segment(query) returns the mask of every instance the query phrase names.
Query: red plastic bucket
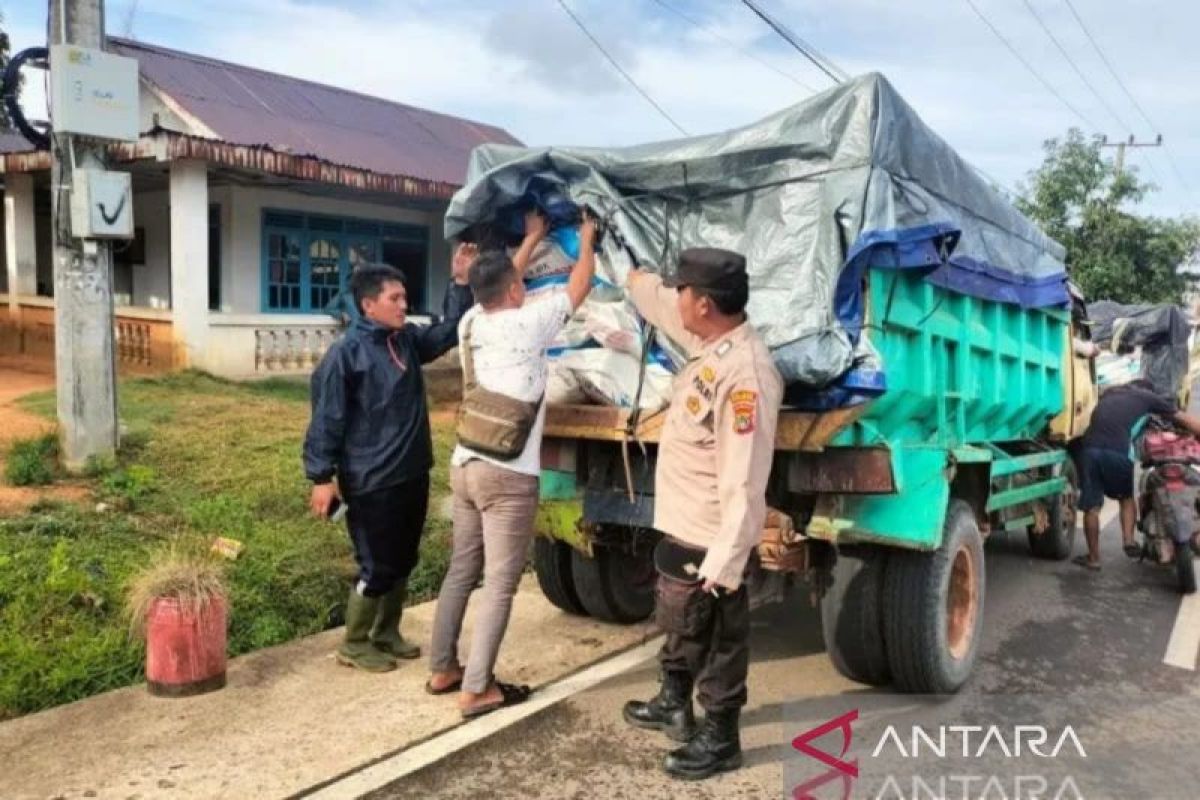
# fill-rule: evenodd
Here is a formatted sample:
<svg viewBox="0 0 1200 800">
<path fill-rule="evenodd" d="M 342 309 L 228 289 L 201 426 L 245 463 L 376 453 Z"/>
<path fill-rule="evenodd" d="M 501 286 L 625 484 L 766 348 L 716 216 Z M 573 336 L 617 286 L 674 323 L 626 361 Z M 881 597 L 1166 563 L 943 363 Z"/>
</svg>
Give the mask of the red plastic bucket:
<svg viewBox="0 0 1200 800">
<path fill-rule="evenodd" d="M 197 610 L 182 606 L 175 598 L 158 598 L 152 604 L 146 619 L 146 677 L 149 690 L 153 695 L 178 697 L 198 694 L 224 687 L 226 678 L 226 634 L 227 604 L 225 599 L 218 597 L 204 604 Z"/>
</svg>

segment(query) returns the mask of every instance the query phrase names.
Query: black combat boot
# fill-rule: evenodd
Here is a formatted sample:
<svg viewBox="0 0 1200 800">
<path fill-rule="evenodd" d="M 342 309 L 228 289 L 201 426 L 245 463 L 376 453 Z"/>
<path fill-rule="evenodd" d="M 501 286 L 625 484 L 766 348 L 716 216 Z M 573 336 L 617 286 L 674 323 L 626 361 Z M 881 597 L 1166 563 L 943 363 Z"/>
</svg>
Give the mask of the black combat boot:
<svg viewBox="0 0 1200 800">
<path fill-rule="evenodd" d="M 691 780 L 707 778 L 716 773 L 733 770 L 742 766 L 743 760 L 739 736 L 739 709 L 707 712 L 696 734 L 682 747 L 668 754 L 664 762 L 664 770 L 673 777 Z"/>
<path fill-rule="evenodd" d="M 687 742 L 695 730 L 695 720 L 691 695 L 694 682 L 687 672 L 665 672 L 659 694 L 648 701 L 628 701 L 623 708 L 624 719 L 630 724 L 639 728 L 663 731 L 671 739 L 678 742 Z"/>
</svg>

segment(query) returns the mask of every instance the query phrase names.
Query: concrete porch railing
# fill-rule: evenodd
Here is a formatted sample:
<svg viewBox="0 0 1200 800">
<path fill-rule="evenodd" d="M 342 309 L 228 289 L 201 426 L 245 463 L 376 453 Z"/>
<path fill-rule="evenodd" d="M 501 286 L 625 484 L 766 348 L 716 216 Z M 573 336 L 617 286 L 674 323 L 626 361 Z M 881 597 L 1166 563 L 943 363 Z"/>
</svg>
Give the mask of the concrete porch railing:
<svg viewBox="0 0 1200 800">
<path fill-rule="evenodd" d="M 183 365 L 174 338 L 171 311 L 132 307 L 121 307 L 114 310 L 114 344 L 118 369 L 141 373 L 169 371 Z M 16 315 L 4 311 L 9 299 L 0 294 L 0 355 L 43 361 L 53 365 L 55 354 L 55 327 L 53 298 L 23 296 L 18 298 Z"/>
</svg>

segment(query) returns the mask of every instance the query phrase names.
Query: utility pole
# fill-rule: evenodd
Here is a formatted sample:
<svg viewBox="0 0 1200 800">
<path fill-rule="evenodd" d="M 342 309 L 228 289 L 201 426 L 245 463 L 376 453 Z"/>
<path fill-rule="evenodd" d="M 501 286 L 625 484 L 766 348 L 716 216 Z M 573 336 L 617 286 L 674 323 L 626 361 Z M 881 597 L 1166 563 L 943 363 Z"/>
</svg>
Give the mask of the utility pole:
<svg viewBox="0 0 1200 800">
<path fill-rule="evenodd" d="M 106 241 L 76 238 L 71 229 L 70 193 L 76 170 L 106 168 L 105 145 L 94 140 L 57 132 L 53 135 L 51 176 L 57 408 L 63 464 L 70 470 L 81 470 L 91 457 L 106 458 L 114 455 L 118 442 L 115 367 L 111 245 Z M 104 0 L 49 0 L 50 43 L 74 45 L 99 50 L 104 48 Z M 53 73 L 57 66 L 52 58 L 50 68 Z"/>
<path fill-rule="evenodd" d="M 1115 160 L 1115 173 L 1118 178 L 1123 173 L 1126 147 L 1162 147 L 1163 139 L 1162 134 L 1158 134 L 1154 142 L 1136 142 L 1134 136 L 1131 134 L 1128 139 L 1113 143 L 1109 143 L 1107 135 L 1101 139 L 1101 147 L 1111 147 L 1116 148 L 1117 152 Z"/>
</svg>

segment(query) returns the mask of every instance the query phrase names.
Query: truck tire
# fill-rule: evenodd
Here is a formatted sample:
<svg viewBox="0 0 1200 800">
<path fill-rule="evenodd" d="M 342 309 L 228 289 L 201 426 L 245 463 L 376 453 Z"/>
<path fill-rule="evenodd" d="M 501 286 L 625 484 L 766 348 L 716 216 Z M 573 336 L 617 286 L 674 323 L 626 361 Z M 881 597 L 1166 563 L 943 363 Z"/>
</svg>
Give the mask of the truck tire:
<svg viewBox="0 0 1200 800">
<path fill-rule="evenodd" d="M 886 685 L 891 679 L 884 641 L 882 611 L 884 578 L 888 551 L 879 547 L 861 545 L 839 547 L 830 577 L 831 583 L 821 600 L 820 610 L 823 635 L 828 656 L 839 673 L 852 680 L 874 686 Z"/>
<path fill-rule="evenodd" d="M 571 569 L 573 548 L 562 542 L 538 535 L 535 539 L 533 551 L 533 564 L 538 583 L 544 596 L 556 607 L 570 614 L 581 615 L 587 614 L 575 590 Z"/>
<path fill-rule="evenodd" d="M 1078 482 L 1073 461 L 1069 458 L 1064 464 L 1063 473 L 1067 480 L 1067 487 L 1056 499 L 1049 509 L 1048 528 L 1039 535 L 1031 526 L 1028 531 L 1028 538 L 1031 552 L 1038 558 L 1053 560 L 1066 560 L 1072 553 L 1076 536 L 1077 521 Z"/>
<path fill-rule="evenodd" d="M 906 551 L 892 553 L 888 558 L 884 584 L 884 640 L 894 684 L 899 691 L 914 693 L 946 694 L 956 692 L 967 680 L 975 662 L 981 637 L 985 587 L 983 540 L 972 508 L 962 500 L 952 499 L 949 504 L 941 546 L 932 553 Z"/>
<path fill-rule="evenodd" d="M 656 576 L 650 551 L 629 553 L 610 547 L 599 545 L 594 547 L 594 556 L 590 558 L 576 550 L 571 550 L 571 567 L 576 593 L 583 607 L 590 616 L 602 621 L 626 624 L 640 621 L 650 616 L 654 609 L 654 588 Z"/>
</svg>

